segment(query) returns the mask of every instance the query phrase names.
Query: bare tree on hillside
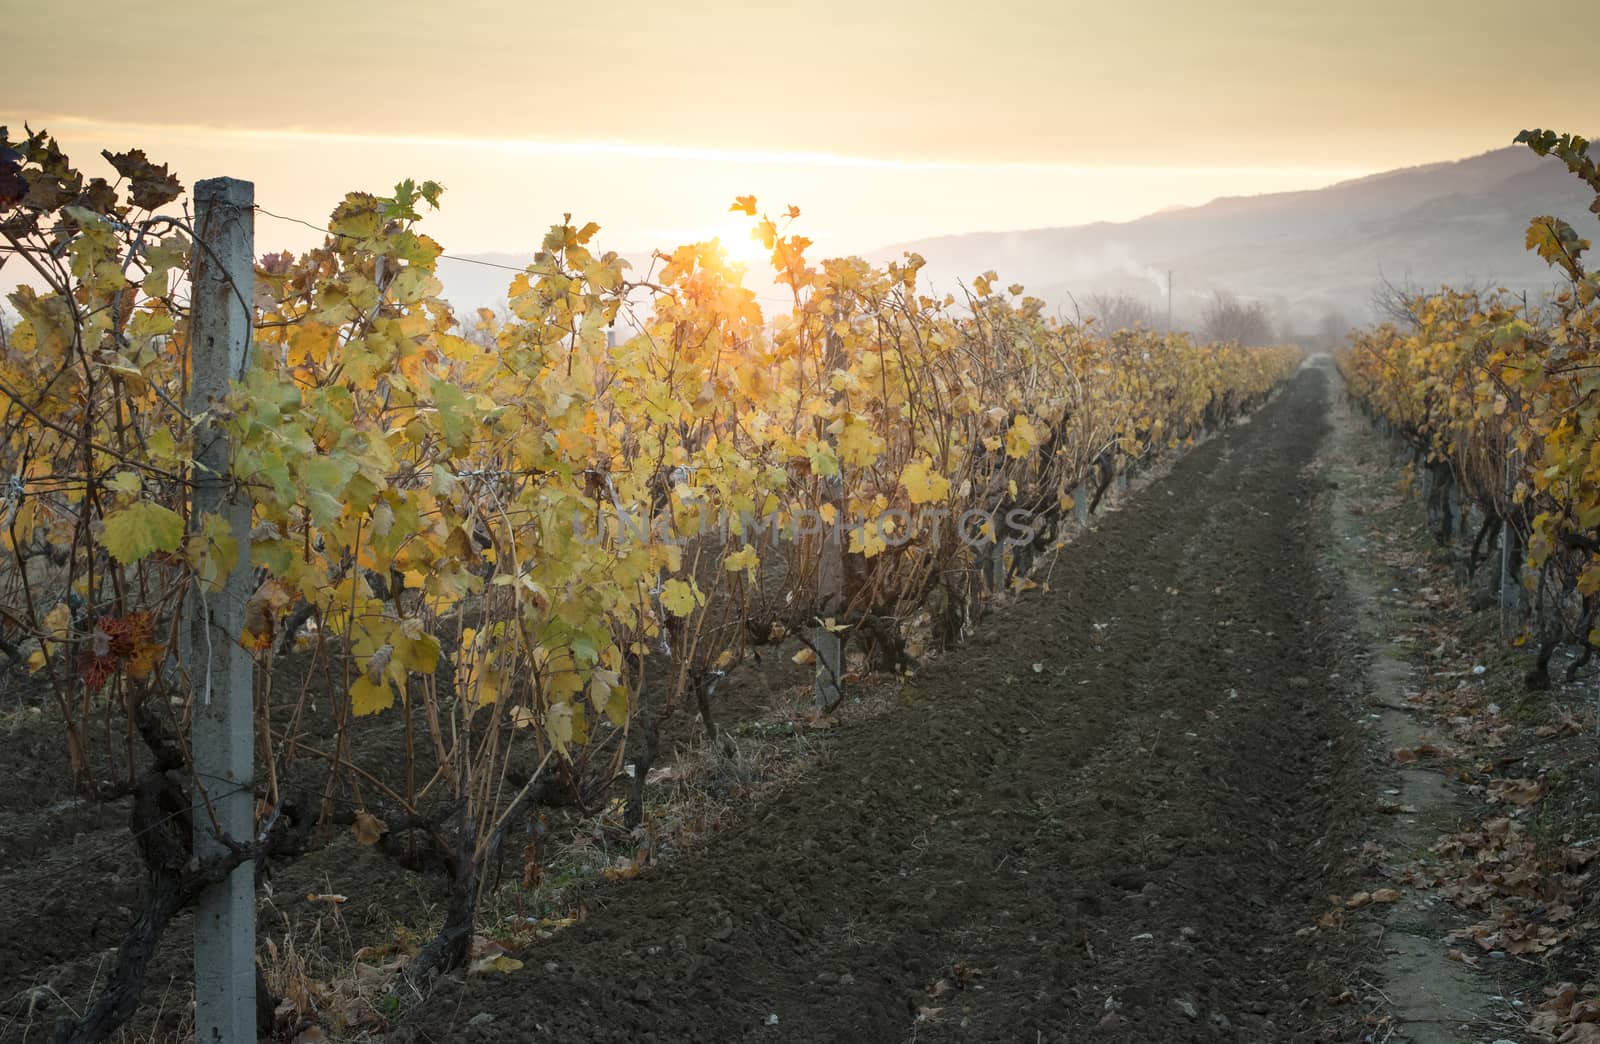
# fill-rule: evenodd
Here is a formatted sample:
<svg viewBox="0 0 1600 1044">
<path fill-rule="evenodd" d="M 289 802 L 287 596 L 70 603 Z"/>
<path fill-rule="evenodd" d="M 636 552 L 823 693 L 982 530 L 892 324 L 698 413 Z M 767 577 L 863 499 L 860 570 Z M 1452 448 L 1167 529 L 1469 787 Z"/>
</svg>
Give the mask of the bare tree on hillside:
<svg viewBox="0 0 1600 1044">
<path fill-rule="evenodd" d="M 1265 346 L 1274 341 L 1274 328 L 1266 305 L 1260 302 L 1244 302 L 1232 293 L 1217 291 L 1202 312 L 1200 331 L 1202 338 L 1209 341 L 1226 341 L 1248 346 Z"/>
<path fill-rule="evenodd" d="M 1391 323 L 1403 329 L 1413 329 L 1420 323 L 1416 305 L 1427 296 L 1408 275 L 1398 282 L 1380 271 L 1379 282 L 1370 295 L 1370 306 L 1378 321 Z"/>
<path fill-rule="evenodd" d="M 1373 314 L 1380 323 L 1389 322 L 1403 329 L 1414 329 L 1420 325 L 1420 305 L 1445 293 L 1445 289 L 1424 290 L 1408 275 L 1396 282 L 1380 270 L 1379 281 L 1371 293 L 1369 300 Z M 1472 283 L 1462 283 L 1455 287 L 1459 292 L 1473 294 L 1481 297 L 1489 295 L 1497 285 L 1493 279 L 1481 279 Z"/>
<path fill-rule="evenodd" d="M 501 330 L 511 323 L 513 317 L 507 305 L 502 303 L 493 309 L 479 307 L 471 318 L 458 315 L 459 334 L 466 340 L 481 347 L 494 348 Z"/>
<path fill-rule="evenodd" d="M 1096 325 L 1102 333 L 1135 328 L 1152 329 L 1156 326 L 1154 310 L 1149 303 L 1128 294 L 1113 294 L 1098 292 L 1089 296 L 1088 313 L 1097 320 Z"/>
</svg>

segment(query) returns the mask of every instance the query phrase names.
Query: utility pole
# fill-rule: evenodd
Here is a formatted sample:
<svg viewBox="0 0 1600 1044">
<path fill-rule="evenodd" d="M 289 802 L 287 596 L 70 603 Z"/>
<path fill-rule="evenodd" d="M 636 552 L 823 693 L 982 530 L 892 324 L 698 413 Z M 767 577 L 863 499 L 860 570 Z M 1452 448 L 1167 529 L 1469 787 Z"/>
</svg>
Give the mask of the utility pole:
<svg viewBox="0 0 1600 1044">
<path fill-rule="evenodd" d="M 253 581 L 248 548 L 252 504 L 231 479 L 231 450 L 226 432 L 206 419 L 195 425 L 191 532 L 200 532 L 205 515 L 220 516 L 238 543 L 237 560 L 217 591 L 197 578 L 187 600 L 184 652 L 192 687 L 193 853 L 199 861 L 225 858 L 232 851 L 226 842 L 249 843 L 255 834 L 253 662 L 239 641 Z M 219 177 L 196 183 L 196 242 L 192 253 L 191 388 L 186 407 L 192 417 L 214 410 L 227 393 L 230 380 L 242 377 L 251 338 L 253 274 L 253 183 Z M 246 859 L 223 880 L 200 891 L 194 923 L 195 1037 L 197 1044 L 234 1044 L 256 1040 L 255 863 Z"/>
<path fill-rule="evenodd" d="M 1173 282 L 1172 271 L 1170 268 L 1167 273 L 1167 330 L 1169 334 L 1173 331 Z"/>
</svg>

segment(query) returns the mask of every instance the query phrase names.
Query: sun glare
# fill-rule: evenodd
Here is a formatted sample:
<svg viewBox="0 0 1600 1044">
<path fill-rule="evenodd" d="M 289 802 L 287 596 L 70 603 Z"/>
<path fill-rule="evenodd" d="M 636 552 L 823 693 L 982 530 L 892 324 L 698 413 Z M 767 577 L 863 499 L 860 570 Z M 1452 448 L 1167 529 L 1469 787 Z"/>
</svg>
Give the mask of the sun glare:
<svg viewBox="0 0 1600 1044">
<path fill-rule="evenodd" d="M 757 221 L 742 214 L 728 214 L 725 219 L 707 227 L 703 238 L 718 240 L 725 255 L 731 261 L 753 266 L 766 261 L 771 255 L 752 234 Z"/>
</svg>

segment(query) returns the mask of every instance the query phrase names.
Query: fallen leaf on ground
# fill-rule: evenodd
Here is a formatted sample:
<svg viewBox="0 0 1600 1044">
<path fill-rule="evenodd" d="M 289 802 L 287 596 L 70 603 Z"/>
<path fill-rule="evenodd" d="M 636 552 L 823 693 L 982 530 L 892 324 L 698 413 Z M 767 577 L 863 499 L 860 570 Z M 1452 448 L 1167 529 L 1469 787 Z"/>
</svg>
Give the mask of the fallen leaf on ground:
<svg viewBox="0 0 1600 1044">
<path fill-rule="evenodd" d="M 384 821 L 363 809 L 356 813 L 352 825 L 353 833 L 360 844 L 368 846 L 375 845 L 387 831 L 387 827 Z"/>
<path fill-rule="evenodd" d="M 1540 780 L 1520 779 L 1515 780 L 1498 779 L 1489 781 L 1487 789 L 1490 802 L 1505 802 L 1522 807 L 1528 807 L 1535 803 L 1543 796 L 1544 786 Z"/>
<path fill-rule="evenodd" d="M 483 958 L 472 963 L 469 968 L 469 974 L 480 975 L 498 973 L 503 974 L 513 972 L 523 967 L 523 962 L 503 954 Z"/>
</svg>

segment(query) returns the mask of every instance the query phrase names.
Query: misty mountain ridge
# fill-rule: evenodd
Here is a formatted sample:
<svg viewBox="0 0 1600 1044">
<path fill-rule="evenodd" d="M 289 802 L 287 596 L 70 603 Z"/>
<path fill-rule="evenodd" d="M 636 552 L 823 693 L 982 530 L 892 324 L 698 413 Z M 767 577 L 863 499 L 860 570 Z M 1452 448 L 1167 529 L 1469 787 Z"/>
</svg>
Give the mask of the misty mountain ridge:
<svg viewBox="0 0 1600 1044">
<path fill-rule="evenodd" d="M 1361 323 L 1371 318 L 1370 296 L 1382 280 L 1429 289 L 1442 285 L 1503 286 L 1513 291 L 1543 292 L 1558 282 L 1548 267 L 1524 247 L 1526 225 L 1535 216 L 1554 213 L 1592 236 L 1591 193 L 1554 158 L 1542 158 L 1522 147 L 1507 147 L 1469 158 L 1383 172 L 1317 189 L 1218 199 L 1200 206 L 1166 209 L 1136 220 L 1033 230 L 944 236 L 893 245 L 869 255 L 880 262 L 914 251 L 927 259 L 926 276 L 941 291 L 988 269 L 1070 314 L 1096 294 L 1125 294 L 1139 299 L 1165 319 L 1167 272 L 1172 272 L 1174 324 L 1194 325 L 1204 304 L 1219 290 L 1267 304 L 1279 322 L 1297 330 L 1311 329 L 1333 314 Z"/>
</svg>

